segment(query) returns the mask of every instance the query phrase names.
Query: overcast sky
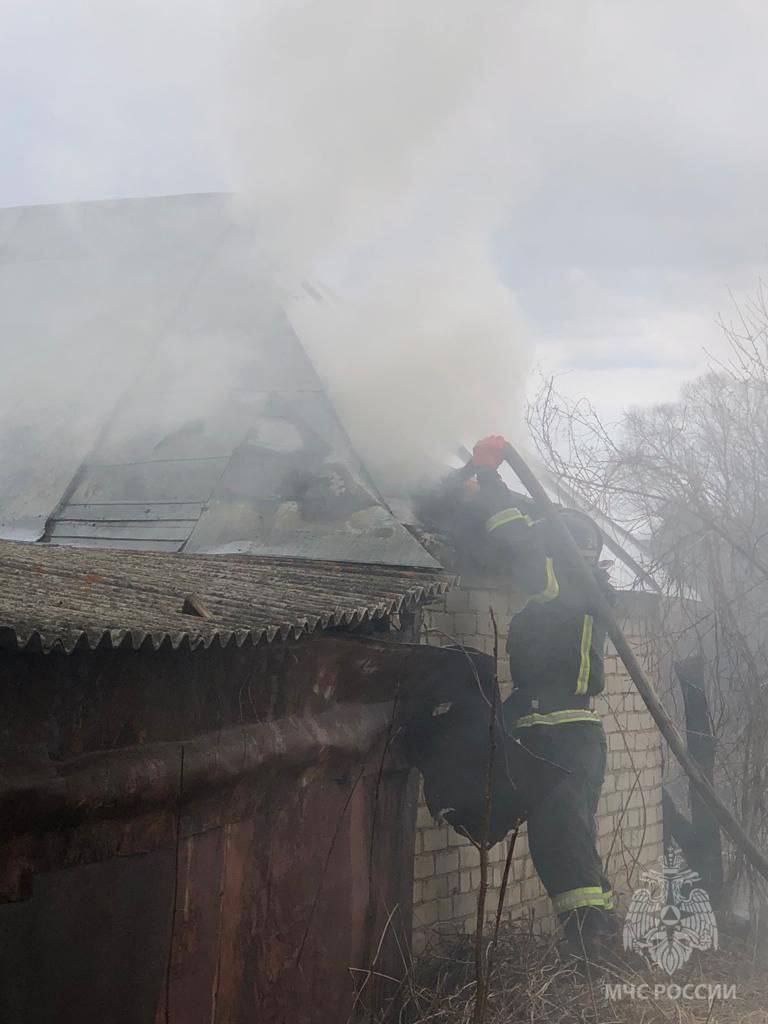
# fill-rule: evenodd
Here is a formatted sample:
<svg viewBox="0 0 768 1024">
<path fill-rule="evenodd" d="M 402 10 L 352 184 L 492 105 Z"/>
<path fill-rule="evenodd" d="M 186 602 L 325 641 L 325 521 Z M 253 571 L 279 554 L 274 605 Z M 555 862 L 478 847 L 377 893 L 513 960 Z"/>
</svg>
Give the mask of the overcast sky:
<svg viewBox="0 0 768 1024">
<path fill-rule="evenodd" d="M 760 1 L 574 0 L 548 2 L 321 0 L 311 3 L 78 0 L 0 0 L 0 206 L 183 192 L 252 189 L 271 234 L 289 238 L 302 273 L 319 275 L 353 296 L 362 276 L 389 276 L 397 288 L 396 264 L 423 268 L 453 246 L 452 281 L 461 281 L 455 254 L 482 244 L 515 303 L 514 343 L 529 370 L 559 371 L 570 394 L 588 394 L 609 418 L 629 403 L 672 398 L 680 382 L 703 366 L 705 349 L 720 345 L 716 315 L 730 315 L 728 292 L 748 293 L 768 264 L 768 135 L 762 127 L 768 103 L 768 5 Z"/>
</svg>

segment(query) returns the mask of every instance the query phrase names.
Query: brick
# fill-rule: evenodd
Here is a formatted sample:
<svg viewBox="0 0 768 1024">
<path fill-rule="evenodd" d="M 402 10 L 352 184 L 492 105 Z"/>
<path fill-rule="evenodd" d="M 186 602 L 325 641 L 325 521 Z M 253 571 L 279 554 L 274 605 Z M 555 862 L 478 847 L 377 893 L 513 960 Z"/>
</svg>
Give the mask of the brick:
<svg viewBox="0 0 768 1024">
<path fill-rule="evenodd" d="M 462 867 L 477 867 L 480 862 L 480 854 L 476 847 L 469 845 L 458 849 L 460 861 Z"/>
<path fill-rule="evenodd" d="M 414 955 L 418 956 L 424 953 L 427 945 L 427 938 L 423 931 L 414 931 L 411 944 L 412 952 Z"/>
<path fill-rule="evenodd" d="M 469 609 L 481 612 L 487 615 L 489 607 L 494 606 L 499 603 L 499 594 L 492 595 L 490 591 L 480 589 L 468 591 L 468 605 Z M 506 605 L 506 599 L 503 604 Z"/>
<path fill-rule="evenodd" d="M 449 827 L 447 831 L 448 843 L 449 847 L 462 847 L 470 844 L 470 841 L 466 837 L 459 834 L 454 829 Z"/>
<path fill-rule="evenodd" d="M 422 840 L 424 852 L 440 851 L 445 850 L 448 846 L 448 838 L 447 829 L 443 828 L 433 828 L 422 831 Z"/>
<path fill-rule="evenodd" d="M 659 770 L 655 768 L 644 769 L 640 774 L 640 780 L 645 792 L 651 792 L 655 789 L 659 788 L 661 784 L 661 775 Z"/>
<path fill-rule="evenodd" d="M 522 883 L 511 879 L 508 883 L 505 900 L 506 904 L 509 908 L 518 908 L 523 901 L 522 892 Z"/>
<path fill-rule="evenodd" d="M 613 830 L 598 835 L 598 848 L 601 858 L 605 859 L 605 858 L 611 850 L 613 838 Z"/>
<path fill-rule="evenodd" d="M 605 800 L 606 809 L 609 814 L 620 811 L 623 805 L 623 798 L 621 792 L 608 793 Z"/>
<path fill-rule="evenodd" d="M 477 625 L 476 629 L 478 636 L 491 638 L 492 634 L 492 624 L 490 614 L 487 606 L 482 609 L 474 609 L 470 606 L 470 614 L 475 614 Z"/>
<path fill-rule="evenodd" d="M 471 644 L 476 647 L 484 653 L 492 655 L 494 651 L 494 642 L 492 637 L 483 634 L 473 637 Z"/>
<path fill-rule="evenodd" d="M 529 878 L 522 884 L 521 891 L 522 901 L 527 902 L 536 898 L 540 893 L 540 881 L 536 878 Z"/>
<path fill-rule="evenodd" d="M 629 828 L 626 833 L 626 842 L 630 850 L 640 850 L 644 842 L 648 842 L 648 838 L 647 829 L 640 826 Z"/>
<path fill-rule="evenodd" d="M 535 873 L 530 855 L 528 854 L 519 859 L 516 857 L 513 862 L 513 875 L 515 879 L 520 880 L 529 877 L 533 877 Z"/>
<path fill-rule="evenodd" d="M 455 628 L 457 636 L 466 637 L 477 635 L 477 614 L 473 612 L 457 612 L 455 616 Z"/>
<path fill-rule="evenodd" d="M 438 901 L 433 901 L 429 903 L 423 903 L 414 908 L 413 914 L 414 918 L 414 923 L 416 927 L 426 927 L 435 923 L 438 919 Z"/>
<path fill-rule="evenodd" d="M 661 821 L 647 825 L 647 839 L 649 843 L 661 843 L 663 836 L 663 826 Z"/>
<path fill-rule="evenodd" d="M 425 803 L 420 803 L 418 807 L 416 823 L 417 829 L 430 828 L 434 826 L 434 820 Z"/>
<path fill-rule="evenodd" d="M 431 613 L 425 620 L 425 626 L 427 630 L 431 630 L 438 633 L 438 641 L 441 634 L 453 635 L 455 628 L 453 614 L 446 612 Z"/>
<path fill-rule="evenodd" d="M 502 883 L 504 870 L 504 865 L 499 864 L 494 866 L 492 874 L 493 882 L 493 887 L 500 888 Z"/>
<path fill-rule="evenodd" d="M 440 944 L 444 947 L 450 946 L 454 944 L 459 936 L 463 933 L 463 922 L 448 919 L 439 923 L 434 926 L 434 932 L 435 942 Z"/>
<path fill-rule="evenodd" d="M 442 877 L 445 877 L 447 881 L 447 885 L 448 895 L 456 895 L 460 893 L 460 874 L 458 871 Z"/>
<path fill-rule="evenodd" d="M 452 588 L 446 596 L 446 610 L 450 612 L 461 612 L 469 609 L 469 592 L 460 588 Z"/>
<path fill-rule="evenodd" d="M 487 863 L 489 866 L 505 859 L 506 855 L 506 843 L 499 843 L 488 850 Z"/>
<path fill-rule="evenodd" d="M 453 916 L 456 918 L 462 918 L 476 913 L 477 909 L 477 899 L 476 894 L 469 893 L 453 897 Z"/>
<path fill-rule="evenodd" d="M 448 874 L 446 873 L 457 871 L 459 867 L 459 850 L 449 850 L 436 853 L 434 858 L 435 864 L 434 873 L 437 875 Z"/>
<path fill-rule="evenodd" d="M 643 770 L 652 768 L 653 764 L 653 752 L 647 749 L 638 749 L 636 748 L 633 753 L 632 762 L 629 767 L 635 777 L 639 776 L 638 785 L 641 785 L 642 773 Z M 633 738 L 637 741 L 642 740 L 642 735 L 638 735 Z"/>
<path fill-rule="evenodd" d="M 554 917 L 551 902 L 546 894 L 538 896 L 540 897 L 534 902 L 533 907 L 537 919 L 541 924 Z"/>
<path fill-rule="evenodd" d="M 420 854 L 414 858 L 414 879 L 423 879 L 432 876 L 435 872 L 435 858 L 433 854 Z"/>
<path fill-rule="evenodd" d="M 617 790 L 621 793 L 625 794 L 632 790 L 637 788 L 637 778 L 635 772 L 631 770 L 625 770 L 620 772 L 617 778 Z"/>
<path fill-rule="evenodd" d="M 612 835 L 614 833 L 616 826 L 613 816 L 606 814 L 598 820 L 597 825 L 599 836 Z"/>
<path fill-rule="evenodd" d="M 422 883 L 423 902 L 430 902 L 448 896 L 448 876 L 439 876 L 425 879 Z"/>
<path fill-rule="evenodd" d="M 453 898 L 448 897 L 444 899 L 439 900 L 437 904 L 438 910 L 438 921 L 443 922 L 451 921 L 453 918 Z"/>
</svg>

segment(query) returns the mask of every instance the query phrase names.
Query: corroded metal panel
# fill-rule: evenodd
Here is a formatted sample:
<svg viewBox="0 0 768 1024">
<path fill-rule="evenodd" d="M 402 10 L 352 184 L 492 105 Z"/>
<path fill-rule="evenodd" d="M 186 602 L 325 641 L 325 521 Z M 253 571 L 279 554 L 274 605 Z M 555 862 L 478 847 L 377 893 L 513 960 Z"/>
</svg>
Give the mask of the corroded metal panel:
<svg viewBox="0 0 768 1024">
<path fill-rule="evenodd" d="M 173 922 L 173 937 L 168 968 L 168 981 L 163 994 L 170 1020 L 185 1024 L 211 1024 L 211 1011 L 218 989 L 220 932 L 222 925 L 222 890 L 225 861 L 225 831 L 221 828 L 185 836 L 178 846 Z"/>
<path fill-rule="evenodd" d="M 415 803 L 412 779 L 392 738 L 396 690 L 421 677 L 430 659 L 451 656 L 425 647 L 327 637 L 288 647 L 204 652 L 114 652 L 35 656 L 0 652 L 0 706 L 15 730 L 1 738 L 6 774 L 0 860 L 4 905 L 0 905 L 0 1019 L 16 1024 L 53 1020 L 106 1024 L 339 1024 L 358 1006 L 383 1005 L 392 993 L 380 979 L 362 983 L 377 951 L 376 972 L 396 977 L 403 965 L 388 917 L 394 907 L 400 944 L 409 936 Z"/>
<path fill-rule="evenodd" d="M 138 857 L 112 859 L 40 875 L 29 900 L 0 907 L 0 1019 L 6 1024 L 146 1024 L 155 1020 L 155 1011 L 166 984 L 166 968 L 171 936 L 171 916 L 174 874 L 174 849 L 165 847 Z"/>
</svg>

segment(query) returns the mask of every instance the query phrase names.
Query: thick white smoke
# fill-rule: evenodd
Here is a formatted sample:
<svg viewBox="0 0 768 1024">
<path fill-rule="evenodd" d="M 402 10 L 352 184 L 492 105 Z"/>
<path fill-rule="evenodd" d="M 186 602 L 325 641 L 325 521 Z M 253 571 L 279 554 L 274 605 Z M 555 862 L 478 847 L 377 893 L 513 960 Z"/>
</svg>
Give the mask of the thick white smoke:
<svg viewBox="0 0 768 1024">
<path fill-rule="evenodd" d="M 329 0 L 323 3 L 268 3 L 242 25 L 228 79 L 232 104 L 225 116 L 229 166 L 237 194 L 258 220 L 270 259 L 294 286 L 304 277 L 327 286 L 334 297 L 292 305 L 290 313 L 360 452 L 388 487 L 398 477 L 412 480 L 457 444 L 488 432 L 518 432 L 526 366 L 525 330 L 512 293 L 501 283 L 492 256 L 493 235 L 506 216 L 521 172 L 499 135 L 497 112 L 516 21 L 513 4 L 488 2 L 473 6 L 457 0 L 414 4 L 401 0 Z"/>
<path fill-rule="evenodd" d="M 326 381 L 357 448 L 384 488 L 398 494 L 441 468 L 460 442 L 468 443 L 485 434 L 501 431 L 517 434 L 525 363 L 521 357 L 521 324 L 513 298 L 501 283 L 484 253 L 468 248 L 441 254 L 430 267 L 404 261 L 402 268 L 383 275 L 349 301 L 329 303 L 306 302 L 294 312 L 293 321 Z"/>
<path fill-rule="evenodd" d="M 520 21 L 530 5 L 497 0 L 468 4 L 461 0 L 268 0 L 204 3 L 65 0 L 52 16 L 79 27 L 88 74 L 75 67 L 92 132 L 66 142 L 51 167 L 68 182 L 71 199 L 101 198 L 106 190 L 101 175 L 113 149 L 123 154 L 111 177 L 126 184 L 109 190 L 116 196 L 141 193 L 142 169 L 130 157 L 130 140 L 141 136 L 143 119 L 166 118 L 168 132 L 183 138 L 191 122 L 199 122 L 196 148 L 180 152 L 172 176 L 179 192 L 200 187 L 202 164 L 224 188 L 235 192 L 241 216 L 256 223 L 267 262 L 284 289 L 288 310 L 358 449 L 375 473 L 411 482 L 462 443 L 488 432 L 517 432 L 527 367 L 525 329 L 513 295 L 500 280 L 493 256 L 493 234 L 502 226 L 522 180 L 530 181 L 530 168 L 517 158 L 503 112 L 510 83 L 510 62 L 521 60 Z M 38 396 L 67 400 L 62 372 L 33 379 Z M 309 299 L 303 283 L 314 285 L 324 301 Z M 68 365 L 78 366 L 77 349 L 70 347 Z"/>
</svg>

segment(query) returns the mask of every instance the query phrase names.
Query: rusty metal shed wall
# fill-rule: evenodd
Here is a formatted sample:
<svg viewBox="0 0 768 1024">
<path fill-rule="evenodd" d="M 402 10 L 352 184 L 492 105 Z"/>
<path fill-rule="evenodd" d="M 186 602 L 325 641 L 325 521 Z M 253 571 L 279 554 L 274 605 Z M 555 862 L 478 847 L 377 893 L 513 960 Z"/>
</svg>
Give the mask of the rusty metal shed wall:
<svg viewBox="0 0 768 1024">
<path fill-rule="evenodd" d="M 0 1019 L 16 1024 L 55 1020 L 92 1024 L 251 1024 L 334 1024 L 347 1020 L 379 944 L 376 972 L 396 977 L 403 967 L 398 942 L 408 944 L 410 921 L 415 790 L 391 729 L 396 693 L 451 653 L 423 646 L 319 634 L 299 642 L 238 649 L 40 653 L 0 650 L 0 753 L 6 770 L 0 792 L 0 896 L 11 903 L 0 906 Z M 174 787 L 157 798 L 161 748 L 171 753 Z M 380 978 L 365 985 L 362 1005 L 389 997 Z M 232 737 L 241 733 L 242 768 L 227 774 L 220 767 L 232 764 Z M 84 782 L 89 798 L 65 807 L 66 787 Z M 121 804 L 100 798 L 125 782 Z"/>
</svg>

